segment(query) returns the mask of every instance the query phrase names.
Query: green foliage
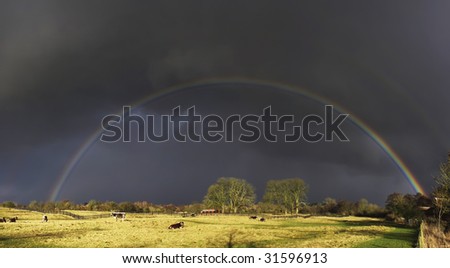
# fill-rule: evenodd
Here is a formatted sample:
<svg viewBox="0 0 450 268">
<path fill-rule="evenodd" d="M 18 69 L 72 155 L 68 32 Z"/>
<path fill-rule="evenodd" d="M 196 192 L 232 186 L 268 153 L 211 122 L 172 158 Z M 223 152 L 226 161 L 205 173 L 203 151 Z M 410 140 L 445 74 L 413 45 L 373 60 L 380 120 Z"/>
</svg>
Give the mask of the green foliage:
<svg viewBox="0 0 450 268">
<path fill-rule="evenodd" d="M 219 209 L 223 212 L 228 211 L 234 213 L 238 213 L 238 210 L 242 210 L 254 204 L 256 196 L 255 195 L 253 186 L 246 181 L 242 179 L 234 178 L 225 178 L 223 177 L 218 179 L 216 183 L 210 186 L 204 199 L 204 203 L 207 207 Z"/>
</svg>

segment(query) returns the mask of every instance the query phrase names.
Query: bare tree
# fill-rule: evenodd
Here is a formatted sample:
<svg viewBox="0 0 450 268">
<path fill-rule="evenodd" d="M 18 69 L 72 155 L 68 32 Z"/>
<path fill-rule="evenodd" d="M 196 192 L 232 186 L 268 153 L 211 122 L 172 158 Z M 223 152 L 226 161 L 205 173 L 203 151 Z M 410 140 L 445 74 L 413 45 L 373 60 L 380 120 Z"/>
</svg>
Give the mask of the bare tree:
<svg viewBox="0 0 450 268">
<path fill-rule="evenodd" d="M 284 192 L 286 192 L 283 190 L 284 184 L 279 180 L 269 180 L 267 183 L 265 193 L 263 197 L 263 201 L 267 203 L 270 203 L 283 209 L 285 213 L 286 215 L 288 211 L 288 207 L 286 205 L 287 201 L 285 198 Z"/>
<path fill-rule="evenodd" d="M 442 216 L 450 211 L 450 154 L 449 152 L 447 163 L 442 163 L 440 166 L 440 174 L 435 178 L 436 186 L 433 193 L 434 198 L 433 201 L 434 204 L 437 209 L 438 223 L 438 227 L 441 231 L 441 226 Z"/>
<path fill-rule="evenodd" d="M 239 209 L 253 205 L 255 200 L 255 195 L 253 187 L 246 180 L 230 177 L 232 178 L 219 178 L 217 182 L 209 187 L 206 195 L 204 199 L 205 205 L 216 208 L 221 208 L 223 214 L 228 207 L 229 212 L 237 213 Z"/>
<path fill-rule="evenodd" d="M 207 207 L 220 208 L 222 213 L 224 213 L 227 205 L 227 188 L 226 181 L 220 178 L 217 182 L 209 187 L 206 195 L 204 199 L 204 202 Z"/>
<path fill-rule="evenodd" d="M 280 206 L 284 209 L 285 213 L 289 212 L 294 213 L 298 215 L 301 204 L 306 200 L 306 195 L 308 188 L 305 182 L 302 179 L 294 178 L 293 179 L 273 180 L 268 181 L 265 194 L 263 198 L 264 201 L 270 203 Z"/>
<path fill-rule="evenodd" d="M 288 192 L 289 198 L 291 205 L 291 211 L 295 211 L 295 215 L 299 213 L 299 209 L 302 202 L 306 201 L 306 195 L 308 188 L 306 184 L 303 180 L 299 179 L 288 179 L 287 178 L 286 183 L 288 187 Z"/>
<path fill-rule="evenodd" d="M 243 207 L 248 207 L 254 204 L 255 199 L 255 195 L 253 187 L 249 183 L 244 180 L 235 178 L 229 178 L 228 181 L 230 186 L 229 189 L 229 200 L 230 210 L 237 214 L 237 210 Z"/>
</svg>

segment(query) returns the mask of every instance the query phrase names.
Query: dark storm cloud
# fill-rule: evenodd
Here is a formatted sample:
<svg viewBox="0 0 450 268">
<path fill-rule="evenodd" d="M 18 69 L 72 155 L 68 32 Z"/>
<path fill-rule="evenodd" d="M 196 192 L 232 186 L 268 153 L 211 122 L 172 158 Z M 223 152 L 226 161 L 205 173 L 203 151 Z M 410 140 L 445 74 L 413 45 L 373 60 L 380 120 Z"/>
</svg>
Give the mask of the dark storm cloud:
<svg viewBox="0 0 450 268">
<path fill-rule="evenodd" d="M 450 38 L 447 2 L 377 1 L 373 3 L 361 3 L 357 1 L 322 2 L 294 1 L 238 1 L 232 4 L 228 1 L 162 1 L 140 2 L 106 1 L 41 1 L 32 3 L 19 1 L 0 1 L 0 200 L 11 199 L 22 201 L 45 199 L 64 166 L 79 146 L 100 124 L 101 118 L 158 90 L 195 80 L 222 77 L 241 77 L 286 83 L 305 88 L 334 101 L 366 122 L 390 143 L 429 190 L 432 177 L 450 146 L 450 125 L 444 115 L 449 114 L 450 82 L 447 73 L 450 57 L 448 50 Z M 235 174 L 252 179 L 262 188 L 263 183 L 256 180 L 269 170 L 274 177 L 295 175 L 300 171 L 269 163 L 282 159 L 287 163 L 303 162 L 302 173 L 315 178 L 327 177 L 330 172 L 318 171 L 328 164 L 337 175 L 336 181 L 353 182 L 354 190 L 365 188 L 358 181 L 376 182 L 383 176 L 383 183 L 371 197 L 379 201 L 390 191 L 388 181 L 397 181 L 400 175 L 379 149 L 362 133 L 349 127 L 353 142 L 344 148 L 339 144 L 301 146 L 256 144 L 252 146 L 220 146 L 214 149 L 223 152 L 222 163 L 239 151 L 245 167 L 234 161 L 228 166 L 215 166 L 198 173 L 192 172 L 190 181 L 202 176 L 202 182 L 212 182 L 218 176 Z M 269 97 L 273 93 L 249 94 L 224 95 L 232 103 L 240 98 L 243 112 L 269 102 L 281 112 L 298 112 L 297 104 L 303 105 L 300 114 L 321 109 L 298 98 Z M 95 166 L 108 166 L 108 158 L 80 168 L 79 174 L 98 176 L 98 184 L 92 181 L 90 198 L 105 199 L 119 199 L 119 195 L 101 191 L 108 174 Z M 139 165 L 143 153 L 125 159 L 118 173 L 139 179 L 150 173 Z M 313 196 L 320 198 L 326 194 L 345 197 L 345 183 L 338 187 L 323 179 L 326 183 L 310 183 L 324 188 Z M 174 160 L 168 156 L 163 163 L 151 155 L 161 165 L 174 165 L 185 171 L 201 163 L 188 161 L 180 155 Z M 213 108 L 218 102 L 211 101 L 215 93 L 190 96 L 200 106 Z M 205 187 L 191 193 L 180 193 L 180 202 L 201 197 Z M 210 147 L 193 145 L 188 148 L 193 153 L 211 154 Z M 65 189 L 73 199 L 86 199 L 78 191 Z M 184 152 L 183 145 L 171 144 L 171 153 Z M 122 199 L 133 199 L 145 196 L 131 192 Z M 165 174 L 162 168 L 152 175 L 156 181 Z M 189 104 L 187 95 L 171 104 Z M 233 111 L 223 102 L 217 112 Z M 395 182 L 395 189 L 409 191 L 402 183 Z M 83 185 L 72 182 L 72 189 L 83 189 Z M 173 199 L 160 196 L 158 200 L 169 203 Z M 253 172 L 261 163 L 268 169 Z M 180 189 L 190 186 L 187 180 L 180 183 Z M 187 174 L 173 171 L 172 178 Z M 132 153 L 126 147 L 116 153 Z"/>
<path fill-rule="evenodd" d="M 382 203 L 385 197 L 381 192 L 390 191 L 410 191 L 409 187 L 400 173 L 381 149 L 366 135 L 348 122 L 343 128 L 351 139 L 351 143 L 320 143 L 310 144 L 303 141 L 298 143 L 270 143 L 263 141 L 254 144 L 226 143 L 209 144 L 205 143 L 183 143 L 171 142 L 160 144 L 115 144 L 114 146 L 98 144 L 85 157 L 67 183 L 61 195 L 71 199 L 79 197 L 82 191 L 84 200 L 90 199 L 95 193 L 121 200 L 126 196 L 133 196 L 136 200 L 149 199 L 155 202 L 166 202 L 169 194 L 171 202 L 185 203 L 191 200 L 201 200 L 208 186 L 221 176 L 235 176 L 245 178 L 255 186 L 259 197 L 263 194 L 265 184 L 268 179 L 291 177 L 301 177 L 314 189 L 309 196 L 311 201 L 320 200 L 328 196 L 355 200 L 365 197 L 371 200 Z M 217 113 L 225 118 L 232 114 L 260 113 L 265 105 L 270 104 L 277 113 L 299 116 L 312 112 L 323 113 L 323 106 L 311 103 L 302 97 L 253 86 L 249 89 L 241 85 L 223 86 L 210 86 L 194 92 L 185 91 L 139 108 L 135 113 L 144 114 L 154 114 L 153 108 L 158 107 L 158 113 L 167 114 L 174 105 L 182 103 L 185 108 L 196 105 L 196 111 L 203 115 Z M 208 103 L 198 100 L 198 96 L 207 97 Z M 116 187 L 107 187 L 112 181 Z M 230 98 L 234 102 L 230 108 Z M 134 131 L 133 138 L 137 135 Z"/>
</svg>

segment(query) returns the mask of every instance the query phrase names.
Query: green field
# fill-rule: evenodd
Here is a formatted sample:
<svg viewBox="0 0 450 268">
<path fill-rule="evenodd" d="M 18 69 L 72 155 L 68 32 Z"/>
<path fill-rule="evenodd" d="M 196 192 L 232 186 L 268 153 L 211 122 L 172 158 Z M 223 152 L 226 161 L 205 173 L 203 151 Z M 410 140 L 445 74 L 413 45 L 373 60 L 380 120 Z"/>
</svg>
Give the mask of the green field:
<svg viewBox="0 0 450 268">
<path fill-rule="evenodd" d="M 160 247 L 315 247 L 413 247 L 417 238 L 417 230 L 391 224 L 378 219 L 355 217 L 316 217 L 289 219 L 268 219 L 265 223 L 250 219 L 246 216 L 203 216 L 183 218 L 179 216 L 162 215 L 154 216 L 146 214 L 128 214 L 125 221 L 116 221 L 112 218 L 107 218 L 87 220 L 76 220 L 66 216 L 54 214 L 48 214 L 49 222 L 41 223 L 42 213 L 0 208 L 0 217 L 12 217 L 16 216 L 20 219 L 15 223 L 0 223 L 0 247 L 86 247 L 90 248 L 145 247 L 149 248 Z M 183 220 L 186 224 L 184 229 L 171 230 L 167 229 L 169 225 Z M 92 212 L 84 212 L 70 211 L 81 215 L 92 214 Z"/>
</svg>

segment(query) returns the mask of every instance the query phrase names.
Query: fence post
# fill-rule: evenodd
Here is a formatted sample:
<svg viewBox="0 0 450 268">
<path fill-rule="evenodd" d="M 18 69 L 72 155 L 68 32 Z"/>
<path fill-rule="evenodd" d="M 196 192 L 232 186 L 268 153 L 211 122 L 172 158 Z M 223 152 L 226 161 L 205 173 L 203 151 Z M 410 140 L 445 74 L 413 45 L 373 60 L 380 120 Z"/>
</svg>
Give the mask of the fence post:
<svg viewBox="0 0 450 268">
<path fill-rule="evenodd" d="M 420 248 L 424 248 L 426 247 L 425 243 L 424 232 L 424 227 L 425 221 L 422 221 L 419 228 L 418 243 L 418 247 Z"/>
</svg>

